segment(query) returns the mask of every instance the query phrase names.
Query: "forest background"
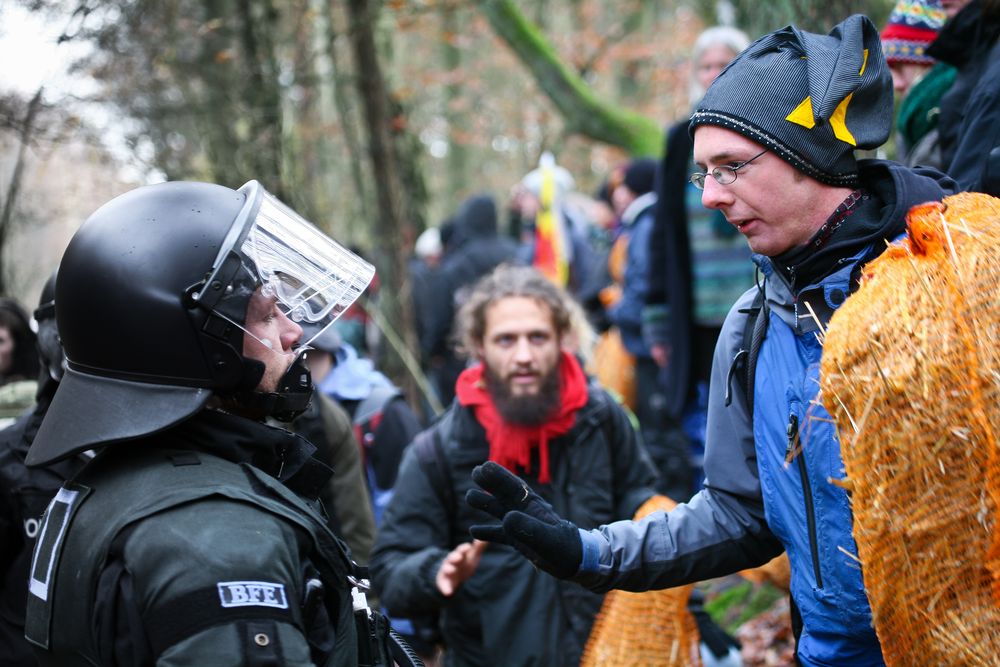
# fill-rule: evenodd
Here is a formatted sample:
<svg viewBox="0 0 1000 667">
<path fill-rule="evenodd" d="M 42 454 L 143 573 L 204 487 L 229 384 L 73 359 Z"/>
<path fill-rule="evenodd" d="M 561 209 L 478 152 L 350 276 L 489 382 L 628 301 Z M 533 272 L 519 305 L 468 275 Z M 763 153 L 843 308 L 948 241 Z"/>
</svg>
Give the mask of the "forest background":
<svg viewBox="0 0 1000 667">
<path fill-rule="evenodd" d="M 494 194 L 502 212 L 511 188 L 548 150 L 574 175 L 579 191 L 592 193 L 616 164 L 636 155 L 660 156 L 663 128 L 690 113 L 690 49 L 699 31 L 712 24 L 734 24 L 753 38 L 788 24 L 823 33 L 851 13 L 866 13 L 881 27 L 893 3 L 889 0 L 432 0 L 8 0 L 60 27 L 59 43 L 81 46 L 70 75 L 91 82 L 85 94 L 39 87 L 30 95 L 8 89 L 0 72 L 0 291 L 32 306 L 73 232 L 103 201 L 140 184 L 165 180 L 205 180 L 236 187 L 253 178 L 344 244 L 359 248 L 378 268 L 381 287 L 373 312 L 386 336 L 380 366 L 411 390 L 415 343 L 405 266 L 417 234 L 449 216 L 464 197 L 483 192 Z M 0 9 L 0 32 L 16 30 Z"/>
</svg>

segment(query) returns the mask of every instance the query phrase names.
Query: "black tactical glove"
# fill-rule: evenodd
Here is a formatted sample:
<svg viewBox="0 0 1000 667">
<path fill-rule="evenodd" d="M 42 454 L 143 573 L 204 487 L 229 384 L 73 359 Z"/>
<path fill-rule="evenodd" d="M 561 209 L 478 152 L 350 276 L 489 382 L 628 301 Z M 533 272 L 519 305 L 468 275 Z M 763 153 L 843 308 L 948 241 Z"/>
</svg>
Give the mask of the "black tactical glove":
<svg viewBox="0 0 1000 667">
<path fill-rule="evenodd" d="M 561 579 L 570 578 L 578 572 L 582 559 L 582 545 L 578 528 L 571 522 L 561 519 L 547 502 L 529 488 L 525 482 L 495 462 L 488 461 L 472 470 L 472 480 L 489 493 L 471 488 L 466 495 L 467 504 L 486 512 L 500 520 L 500 524 L 470 526 L 470 534 L 477 539 L 509 544 L 518 550 L 539 568 Z"/>
</svg>

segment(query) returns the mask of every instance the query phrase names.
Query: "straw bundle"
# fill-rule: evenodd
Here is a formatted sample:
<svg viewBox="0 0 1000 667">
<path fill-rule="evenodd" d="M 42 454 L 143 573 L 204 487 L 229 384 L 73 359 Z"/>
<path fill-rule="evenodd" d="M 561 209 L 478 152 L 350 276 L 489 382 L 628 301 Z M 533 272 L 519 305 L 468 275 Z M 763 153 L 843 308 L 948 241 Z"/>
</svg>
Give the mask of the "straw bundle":
<svg viewBox="0 0 1000 667">
<path fill-rule="evenodd" d="M 867 266 L 861 288 L 834 315 L 826 332 L 821 370 L 822 400 L 837 424 L 854 513 L 854 532 L 877 631 L 888 665 L 996 665 L 1000 652 L 1000 536 L 996 513 L 1000 500 L 1000 453 L 997 448 L 1000 414 L 1000 200 L 985 195 L 963 194 L 913 208 L 908 215 L 909 237 Z"/>
<path fill-rule="evenodd" d="M 755 568 L 739 571 L 740 576 L 757 585 L 768 583 L 786 592 L 790 591 L 790 563 L 785 552 L 763 565 Z"/>
<path fill-rule="evenodd" d="M 639 593 L 616 590 L 609 592 L 596 619 L 581 661 L 581 667 L 614 667 L 618 666 L 681 667 L 702 665 L 699 652 L 700 638 L 694 618 L 686 608 L 693 584 L 675 588 Z M 668 511 L 677 505 L 664 496 L 653 496 L 640 507 L 634 518 L 639 519 L 657 511 Z"/>
</svg>

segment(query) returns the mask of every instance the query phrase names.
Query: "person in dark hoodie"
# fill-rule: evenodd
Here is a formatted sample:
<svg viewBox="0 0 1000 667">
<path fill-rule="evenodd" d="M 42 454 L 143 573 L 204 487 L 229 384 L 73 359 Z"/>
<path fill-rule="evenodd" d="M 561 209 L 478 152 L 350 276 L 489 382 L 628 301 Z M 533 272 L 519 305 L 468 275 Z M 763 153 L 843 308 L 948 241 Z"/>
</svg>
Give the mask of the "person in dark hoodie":
<svg viewBox="0 0 1000 667">
<path fill-rule="evenodd" d="M 963 190 L 980 191 L 1000 197 L 1000 0 L 971 0 L 947 22 L 936 39 L 927 49 L 928 55 L 955 67 L 957 71 L 954 82 L 948 91 L 941 97 L 938 130 L 942 162 L 948 174 L 955 178 Z"/>
<path fill-rule="evenodd" d="M 493 196 L 481 194 L 469 198 L 462 203 L 453 217 L 445 253 L 440 265 L 438 305 L 433 322 L 425 323 L 432 357 L 432 370 L 441 403 L 447 405 L 454 397 L 455 381 L 465 365 L 452 351 L 450 337 L 454 315 L 473 284 L 500 264 L 514 261 L 518 249 L 514 241 L 499 234 L 497 208 Z"/>
<path fill-rule="evenodd" d="M 747 245 L 721 212 L 704 207 L 700 192 L 689 178 L 697 170 L 692 157 L 693 144 L 688 117 L 669 128 L 656 184 L 657 202 L 655 218 L 649 237 L 649 288 L 642 314 L 642 337 L 659 367 L 662 419 L 681 425 L 689 443 L 689 458 L 683 462 L 688 471 L 686 485 L 673 500 L 687 500 L 701 485 L 708 386 L 714 348 L 729 307 L 738 296 L 753 285 L 754 268 Z M 691 102 L 694 109 L 718 74 L 750 43 L 746 34 L 729 26 L 714 26 L 700 33 L 692 50 Z"/>
<path fill-rule="evenodd" d="M 471 527 L 473 537 L 512 544 L 542 569 L 600 592 L 615 588 L 637 591 L 687 584 L 757 566 L 786 550 L 791 564 L 791 595 L 801 619 L 797 656 L 801 665 L 884 665 L 852 533 L 853 517 L 848 490 L 828 481 L 843 476 L 843 463 L 833 421 L 817 397 L 823 331 L 834 312 L 857 287 L 863 266 L 904 233 L 906 211 L 917 204 L 941 199 L 957 190 L 954 181 L 935 170 L 855 158 L 854 149 L 873 150 L 887 141 L 893 120 L 892 83 L 876 27 L 864 16 L 854 14 L 823 37 L 789 26 L 756 40 L 718 76 L 691 118 L 697 172 L 692 177 L 706 207 L 720 210 L 747 240 L 762 274 L 761 285 L 747 291 L 729 311 L 715 351 L 709 397 L 704 489 L 670 512 L 584 531 L 559 517 L 527 484 L 490 461 L 474 469 L 471 476 L 487 492 L 471 490 L 466 500 L 502 522 Z M 747 352 L 743 343 L 753 309 L 760 327 Z M 737 373 L 749 355 L 757 371 Z"/>
<path fill-rule="evenodd" d="M 607 318 L 619 331 L 625 348 L 635 360 L 635 412 L 641 428 L 643 441 L 658 468 L 660 475 L 657 490 L 672 499 L 682 501 L 690 496 L 690 473 L 688 463 L 688 443 L 676 420 L 664 410 L 665 398 L 658 379 L 659 367 L 642 335 L 642 313 L 650 288 L 651 233 L 654 225 L 657 197 L 653 187 L 658 163 L 649 157 L 630 160 L 624 170 L 622 181 L 611 193 L 612 204 L 622 223 L 623 231 L 616 243 L 626 243 L 626 258 L 620 298 L 606 308 Z"/>
</svg>

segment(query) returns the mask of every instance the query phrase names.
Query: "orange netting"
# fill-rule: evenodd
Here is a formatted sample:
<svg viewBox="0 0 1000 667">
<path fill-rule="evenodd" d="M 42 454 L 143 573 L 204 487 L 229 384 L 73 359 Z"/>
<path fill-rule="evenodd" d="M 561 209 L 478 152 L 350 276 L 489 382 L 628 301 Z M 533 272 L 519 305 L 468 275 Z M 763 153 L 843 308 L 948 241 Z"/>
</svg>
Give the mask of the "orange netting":
<svg viewBox="0 0 1000 667">
<path fill-rule="evenodd" d="M 790 591 L 790 563 L 787 554 L 783 553 L 760 567 L 740 571 L 739 573 L 742 577 L 755 584 L 759 585 L 766 582 L 786 592 Z"/>
<path fill-rule="evenodd" d="M 854 532 L 878 635 L 888 665 L 995 665 L 1000 654 L 1000 528 L 996 521 L 1000 495 L 1000 453 L 997 448 L 1000 414 L 1000 199 L 968 193 L 912 208 L 907 217 L 909 238 L 866 266 L 862 286 L 834 315 L 826 332 L 821 370 L 823 402 L 836 421 L 854 512 Z"/>
<path fill-rule="evenodd" d="M 618 666 L 677 667 L 702 666 L 699 651 L 700 638 L 694 618 L 686 607 L 694 584 L 675 588 L 639 593 L 616 590 L 609 592 L 596 619 L 581 661 L 581 667 L 614 667 Z M 656 511 L 670 511 L 677 504 L 664 496 L 653 496 L 637 510 L 635 518 L 639 519 Z"/>
</svg>

